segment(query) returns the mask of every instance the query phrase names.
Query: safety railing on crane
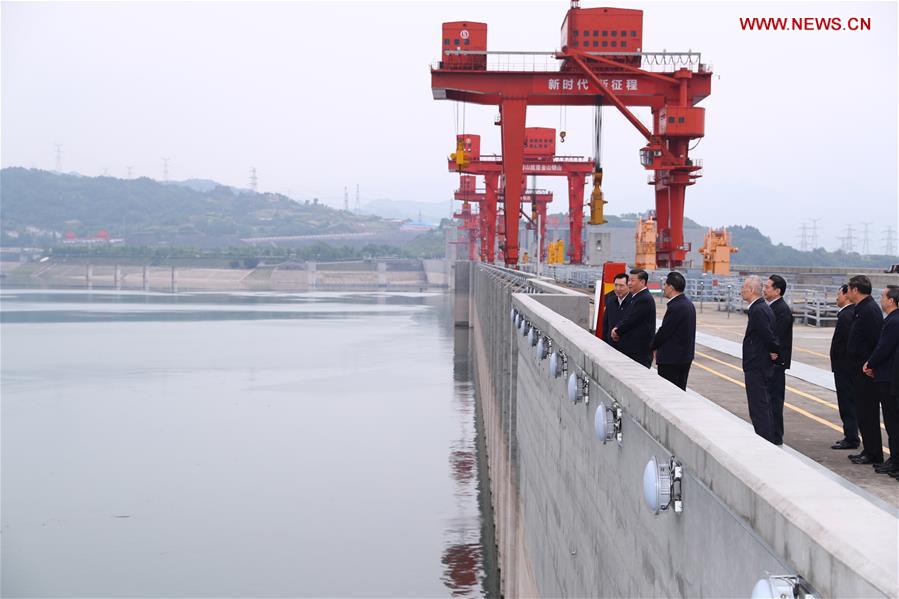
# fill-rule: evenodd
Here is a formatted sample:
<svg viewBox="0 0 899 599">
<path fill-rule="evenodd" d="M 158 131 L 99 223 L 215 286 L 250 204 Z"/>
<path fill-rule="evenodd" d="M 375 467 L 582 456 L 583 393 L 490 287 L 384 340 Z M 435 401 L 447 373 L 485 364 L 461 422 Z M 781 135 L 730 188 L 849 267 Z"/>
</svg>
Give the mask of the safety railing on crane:
<svg viewBox="0 0 899 599">
<path fill-rule="evenodd" d="M 592 161 L 592 158 L 584 156 L 572 156 L 554 155 L 551 157 L 544 161 L 538 160 L 530 161 L 525 163 L 525 168 L 533 164 L 551 164 L 554 162 L 585 162 Z M 477 159 L 477 161 L 484 162 L 491 162 L 502 163 L 502 156 L 493 154 L 488 155 L 482 154 Z"/>
<path fill-rule="evenodd" d="M 436 70 L 443 68 L 450 70 L 511 71 L 522 72 L 556 72 L 560 70 L 564 60 L 557 57 L 557 52 L 492 51 L 446 50 L 444 56 L 486 56 L 486 69 L 484 63 L 476 62 L 449 65 L 445 66 L 441 63 L 434 63 L 430 66 Z M 686 69 L 698 73 L 712 72 L 712 66 L 701 62 L 701 52 L 686 51 L 662 52 L 586 52 L 589 56 L 607 57 L 612 59 L 620 57 L 640 57 L 640 69 L 650 72 L 670 72 L 680 69 Z"/>
</svg>

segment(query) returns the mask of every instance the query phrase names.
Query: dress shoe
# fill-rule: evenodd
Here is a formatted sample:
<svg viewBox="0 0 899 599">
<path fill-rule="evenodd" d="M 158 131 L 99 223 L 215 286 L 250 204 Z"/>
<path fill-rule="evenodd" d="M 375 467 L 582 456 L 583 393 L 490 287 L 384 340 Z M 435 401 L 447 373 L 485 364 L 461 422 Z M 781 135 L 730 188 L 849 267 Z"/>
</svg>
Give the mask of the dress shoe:
<svg viewBox="0 0 899 599">
<path fill-rule="evenodd" d="M 831 446 L 831 449 L 839 450 L 848 449 L 857 449 L 859 446 L 858 442 L 854 444 L 846 440 L 842 439 Z"/>
<path fill-rule="evenodd" d="M 883 463 L 882 460 L 875 460 L 863 453 L 862 456 L 856 459 L 852 460 L 854 464 L 869 464 L 878 465 Z"/>
<path fill-rule="evenodd" d="M 887 474 L 898 481 L 899 481 L 899 470 L 895 471 L 889 472 Z"/>
<path fill-rule="evenodd" d="M 851 454 L 847 456 L 849 460 L 854 462 L 858 459 L 863 458 L 866 454 L 862 452 L 858 454 Z"/>
<path fill-rule="evenodd" d="M 894 463 L 891 458 L 885 462 L 881 465 L 875 465 L 873 470 L 877 473 L 887 473 L 895 471 L 899 471 L 899 464 Z"/>
</svg>

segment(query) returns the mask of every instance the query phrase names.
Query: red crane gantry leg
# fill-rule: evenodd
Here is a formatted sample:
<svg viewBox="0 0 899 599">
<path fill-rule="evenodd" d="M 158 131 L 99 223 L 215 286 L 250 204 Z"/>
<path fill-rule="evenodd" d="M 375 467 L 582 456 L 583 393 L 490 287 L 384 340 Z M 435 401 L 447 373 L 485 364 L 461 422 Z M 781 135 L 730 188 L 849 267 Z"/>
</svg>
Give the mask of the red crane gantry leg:
<svg viewBox="0 0 899 599">
<path fill-rule="evenodd" d="M 484 261 L 492 264 L 495 259 L 496 235 L 497 207 L 498 175 L 485 175 L 485 193 L 486 197 L 481 206 L 482 224 L 483 229 L 482 234 L 482 247 L 481 249 Z"/>
<path fill-rule="evenodd" d="M 582 175 L 568 175 L 568 182 L 569 206 L 569 229 L 570 233 L 569 256 L 570 264 L 581 264 L 583 259 L 583 242 L 582 244 L 584 214 L 583 215 L 584 199 L 584 191 L 585 177 Z"/>
<path fill-rule="evenodd" d="M 518 227 L 522 186 L 522 182 L 527 98 L 511 98 L 501 100 L 500 107 L 502 138 L 503 169 L 505 208 L 505 236 L 504 259 L 507 266 L 515 267 L 518 262 Z"/>
</svg>

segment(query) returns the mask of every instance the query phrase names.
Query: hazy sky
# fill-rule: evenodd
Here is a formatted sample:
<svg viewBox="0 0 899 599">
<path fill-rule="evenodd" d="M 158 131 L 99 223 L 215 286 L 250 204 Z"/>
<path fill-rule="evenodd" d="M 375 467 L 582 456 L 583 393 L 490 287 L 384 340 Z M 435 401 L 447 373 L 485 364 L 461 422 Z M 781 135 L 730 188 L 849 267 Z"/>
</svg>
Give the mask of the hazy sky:
<svg viewBox="0 0 899 599">
<path fill-rule="evenodd" d="M 260 189 L 342 205 L 344 186 L 361 186 L 363 203 L 378 197 L 449 204 L 459 178 L 446 172 L 445 158 L 454 148 L 456 104 L 431 99 L 429 64 L 439 59 L 442 21 L 473 20 L 488 22 L 488 50 L 555 51 L 567 0 L 547 2 L 405 2 L 1 3 L 2 61 L 0 68 L 1 165 L 54 169 L 56 143 L 63 146 L 63 170 L 124 177 L 130 164 L 135 176 L 162 177 L 162 157 L 168 157 L 170 179 L 207 178 L 246 188 L 251 166 L 257 167 Z M 897 14 L 895 2 L 707 3 L 583 2 L 582 7 L 609 5 L 644 9 L 644 50 L 698 50 L 715 71 L 711 96 L 704 101 L 707 135 L 691 155 L 704 160 L 704 179 L 687 190 L 687 216 L 707 225 L 753 224 L 776 240 L 798 246 L 800 223 L 818 217 L 819 243 L 833 250 L 850 223 L 859 231 L 869 221 L 871 250 L 880 251 L 885 226 L 897 227 Z M 644 140 L 618 113 L 606 108 L 604 123 L 604 189 L 610 214 L 653 209 L 653 196 L 637 154 Z M 872 31 L 752 32 L 740 30 L 739 17 L 807 17 L 870 17 Z M 592 153 L 592 108 L 568 108 L 565 154 Z M 469 105 L 464 112 L 468 131 L 482 134 L 484 151 L 500 152 L 499 128 L 492 124 L 497 107 Z M 527 125 L 559 127 L 560 108 L 529 109 Z M 567 206 L 563 179 L 543 178 L 537 184 L 555 191 L 559 212 Z M 646 123 L 649 110 L 636 111 Z"/>
</svg>

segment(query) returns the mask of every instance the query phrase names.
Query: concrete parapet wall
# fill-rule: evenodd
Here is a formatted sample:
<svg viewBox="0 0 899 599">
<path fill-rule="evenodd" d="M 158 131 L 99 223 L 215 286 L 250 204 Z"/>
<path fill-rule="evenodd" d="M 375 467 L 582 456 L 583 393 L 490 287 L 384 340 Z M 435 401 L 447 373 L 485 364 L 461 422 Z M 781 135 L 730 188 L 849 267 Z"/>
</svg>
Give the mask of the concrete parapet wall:
<svg viewBox="0 0 899 599">
<path fill-rule="evenodd" d="M 850 485 L 757 437 L 750 425 L 704 398 L 683 392 L 606 345 L 568 317 L 583 312 L 566 294 L 517 294 L 538 284 L 513 285 L 480 267 L 475 274 L 472 291 L 476 378 L 487 437 L 488 465 L 496 521 L 503 590 L 506 596 L 687 596 L 748 597 L 756 581 L 769 574 L 799 574 L 826 597 L 899 597 L 899 521 L 895 515 L 854 492 Z M 511 327 L 510 312 L 513 306 L 568 355 L 568 370 L 590 377 L 589 403 L 572 404 L 566 397 L 567 376 L 553 378 L 548 371 L 548 360 L 538 360 L 526 339 Z M 652 514 L 643 502 L 643 466 L 653 455 L 663 463 L 673 454 L 683 465 L 683 513 Z M 603 444 L 595 437 L 594 418 L 598 403 L 615 400 L 623 407 L 622 442 Z M 552 309 L 557 300 L 566 315 Z"/>
</svg>

